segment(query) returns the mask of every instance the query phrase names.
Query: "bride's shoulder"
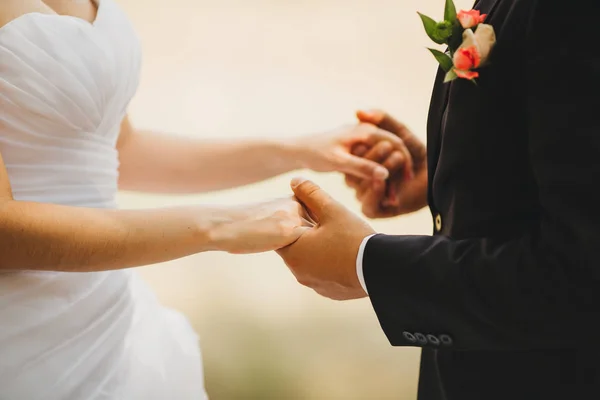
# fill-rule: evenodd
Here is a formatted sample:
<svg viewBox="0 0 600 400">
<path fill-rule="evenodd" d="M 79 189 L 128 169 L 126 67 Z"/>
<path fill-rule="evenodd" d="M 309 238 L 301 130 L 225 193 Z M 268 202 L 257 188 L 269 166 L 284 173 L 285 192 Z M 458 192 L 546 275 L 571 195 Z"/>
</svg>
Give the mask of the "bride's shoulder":
<svg viewBox="0 0 600 400">
<path fill-rule="evenodd" d="M 29 14 L 52 14 L 52 11 L 40 0 L 0 0 L 0 29 L 1 29 L 15 20 Z"/>
</svg>

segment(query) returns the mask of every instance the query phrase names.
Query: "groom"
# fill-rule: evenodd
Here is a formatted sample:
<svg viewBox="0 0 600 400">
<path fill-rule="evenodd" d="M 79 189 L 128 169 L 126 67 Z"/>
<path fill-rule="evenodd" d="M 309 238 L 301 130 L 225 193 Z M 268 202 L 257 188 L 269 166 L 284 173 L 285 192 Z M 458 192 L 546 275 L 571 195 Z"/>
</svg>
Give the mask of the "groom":
<svg viewBox="0 0 600 400">
<path fill-rule="evenodd" d="M 279 252 L 299 282 L 336 301 L 369 296 L 382 328 L 393 346 L 415 346 L 423 348 L 419 389 L 419 400 L 600 399 L 600 190 L 600 56 L 596 42 L 600 1 L 584 0 L 572 5 L 554 0 L 481 0 L 476 6 L 496 30 L 497 42 L 487 67 L 480 69 L 478 84 L 461 79 L 444 84 L 442 72 L 437 76 L 429 113 L 427 150 L 405 126 L 380 112 L 360 113 L 358 117 L 397 134 L 407 143 L 414 160 L 414 179 L 391 176 L 387 187 L 349 179 L 348 183 L 356 189 L 368 217 L 392 217 L 429 205 L 434 228 L 434 236 L 397 236 L 376 234 L 368 224 L 351 213 L 312 182 L 297 179 L 292 182 L 293 191 L 318 223 L 295 243 Z M 364 156 L 376 160 L 376 153 L 358 149 Z"/>
</svg>

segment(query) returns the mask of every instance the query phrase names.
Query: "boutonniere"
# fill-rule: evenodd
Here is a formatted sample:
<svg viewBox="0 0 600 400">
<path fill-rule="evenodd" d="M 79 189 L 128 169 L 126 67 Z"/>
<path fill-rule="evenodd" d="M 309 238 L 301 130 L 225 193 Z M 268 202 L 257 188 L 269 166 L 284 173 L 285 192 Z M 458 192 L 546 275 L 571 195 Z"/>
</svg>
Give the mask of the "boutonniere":
<svg viewBox="0 0 600 400">
<path fill-rule="evenodd" d="M 457 13 L 453 0 L 446 0 L 444 18 L 441 22 L 437 22 L 428 16 L 418 13 L 423 23 L 427 35 L 437 44 L 447 44 L 447 51 L 443 52 L 432 48 L 428 48 L 446 73 L 444 82 L 449 82 L 457 78 L 462 78 L 475 82 L 475 78 L 479 77 L 478 69 L 484 66 L 496 41 L 495 33 L 492 26 L 483 23 L 487 15 L 477 10 L 461 11 Z"/>
</svg>

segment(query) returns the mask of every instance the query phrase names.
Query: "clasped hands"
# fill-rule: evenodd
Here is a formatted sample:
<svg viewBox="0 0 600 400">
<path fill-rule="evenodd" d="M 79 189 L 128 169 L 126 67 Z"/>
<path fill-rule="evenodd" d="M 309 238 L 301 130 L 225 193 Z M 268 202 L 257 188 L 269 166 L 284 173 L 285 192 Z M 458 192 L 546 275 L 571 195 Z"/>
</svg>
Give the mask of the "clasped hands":
<svg viewBox="0 0 600 400">
<path fill-rule="evenodd" d="M 313 289 L 323 296 L 338 300 L 359 298 L 366 296 L 357 276 L 356 260 L 361 242 L 375 232 L 365 221 L 351 212 L 312 182 L 297 178 L 292 181 L 293 197 L 231 208 L 225 213 L 219 212 L 210 232 L 210 241 L 215 249 L 237 254 L 276 250 L 300 283 Z M 297 166 L 323 172 L 338 171 L 346 174 L 346 183 L 354 189 L 366 216 L 372 218 L 390 217 L 418 210 L 426 205 L 427 174 L 425 145 L 403 125 L 381 111 L 358 112 L 359 125 L 294 141 L 285 148 L 289 150 L 288 156 Z"/>
<path fill-rule="evenodd" d="M 351 212 L 314 183 L 297 177 L 291 184 L 296 200 L 303 205 L 295 233 L 299 236 L 293 243 L 282 248 L 277 251 L 300 283 L 311 288 L 321 295 L 336 300 L 356 299 L 367 296 L 360 283 L 356 271 L 357 256 L 362 240 L 376 232 L 365 221 Z M 372 179 L 346 175 L 346 183 L 355 190 L 357 198 L 361 201 L 363 214 L 371 218 L 380 218 L 396 216 L 418 210 L 427 205 L 427 174 L 426 149 L 423 143 L 402 124 L 383 112 L 360 112 L 356 115 L 362 123 L 371 124 L 396 136 L 396 141 L 381 140 L 375 143 L 362 143 L 351 149 L 352 154 L 380 164 L 387 169 L 389 176 L 385 179 Z"/>
</svg>

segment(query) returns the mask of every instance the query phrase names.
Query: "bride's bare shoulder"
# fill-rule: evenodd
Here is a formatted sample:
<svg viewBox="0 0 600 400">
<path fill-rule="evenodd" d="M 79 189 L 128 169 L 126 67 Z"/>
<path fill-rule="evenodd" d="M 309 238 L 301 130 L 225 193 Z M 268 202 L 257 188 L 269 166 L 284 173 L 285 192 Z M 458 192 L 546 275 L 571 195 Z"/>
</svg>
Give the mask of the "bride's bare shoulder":
<svg viewBox="0 0 600 400">
<path fill-rule="evenodd" d="M 52 14 L 52 10 L 48 7 L 40 0 L 0 0 L 0 28 L 6 25 L 12 21 L 26 14 L 33 13 L 39 13 Z"/>
</svg>

